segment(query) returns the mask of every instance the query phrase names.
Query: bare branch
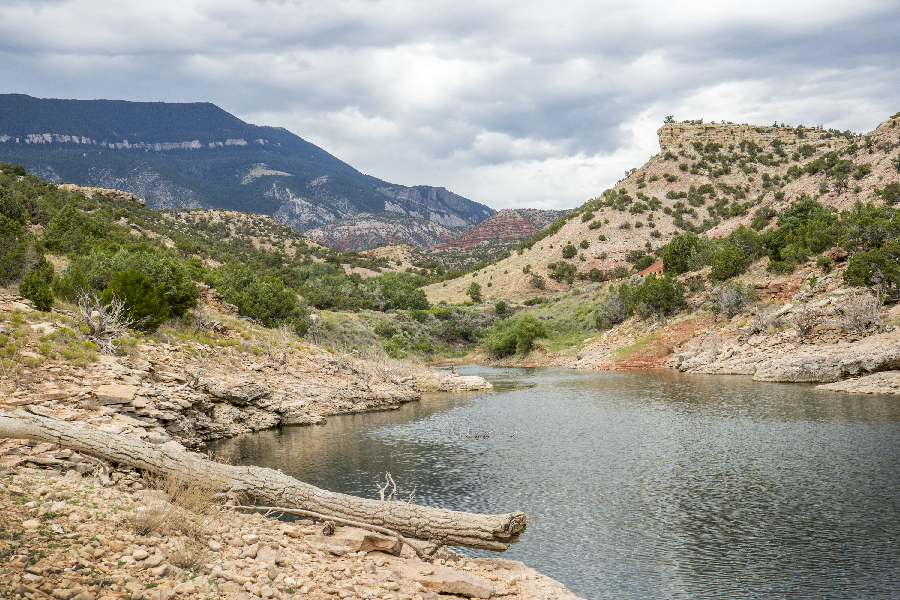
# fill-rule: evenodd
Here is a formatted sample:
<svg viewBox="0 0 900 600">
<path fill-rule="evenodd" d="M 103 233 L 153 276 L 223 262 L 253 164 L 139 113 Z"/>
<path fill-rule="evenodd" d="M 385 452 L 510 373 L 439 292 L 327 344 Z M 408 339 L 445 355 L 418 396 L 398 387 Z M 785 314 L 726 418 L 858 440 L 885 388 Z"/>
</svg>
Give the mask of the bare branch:
<svg viewBox="0 0 900 600">
<path fill-rule="evenodd" d="M 864 334 L 872 324 L 880 331 L 885 329 L 880 316 L 881 298 L 865 290 L 857 290 L 846 296 L 844 302 L 840 305 L 835 307 L 832 322 L 846 332 Z"/>
<path fill-rule="evenodd" d="M 210 354 L 206 353 L 199 349 L 196 351 L 195 357 L 191 359 L 190 365 L 187 360 L 184 349 L 181 349 L 181 362 L 183 372 L 189 387 L 194 388 L 199 387 L 202 375 L 205 371 L 205 364 Z"/>
<path fill-rule="evenodd" d="M 383 487 L 376 483 L 379 490 L 381 501 L 391 501 L 396 493 L 397 487 L 390 473 L 386 471 L 385 476 L 386 483 Z M 393 487 L 391 493 L 385 499 L 385 490 L 392 485 Z"/>
<path fill-rule="evenodd" d="M 114 296 L 109 304 L 104 304 L 94 291 L 89 292 L 82 290 L 78 298 L 78 310 L 80 319 L 87 329 L 85 338 L 98 346 L 101 352 L 108 354 L 113 354 L 115 350 L 113 339 L 123 336 L 132 322 L 125 314 L 124 301 Z"/>
</svg>

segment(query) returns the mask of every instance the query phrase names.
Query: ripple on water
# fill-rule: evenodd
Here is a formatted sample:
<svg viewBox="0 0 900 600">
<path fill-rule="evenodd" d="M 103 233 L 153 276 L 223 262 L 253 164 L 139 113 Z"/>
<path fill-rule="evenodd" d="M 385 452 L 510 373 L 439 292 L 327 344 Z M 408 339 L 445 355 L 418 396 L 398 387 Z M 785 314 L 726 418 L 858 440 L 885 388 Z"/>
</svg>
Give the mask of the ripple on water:
<svg viewBox="0 0 900 600">
<path fill-rule="evenodd" d="M 389 470 L 406 496 L 416 486 L 414 502 L 466 511 L 503 512 L 521 509 L 532 518 L 524 538 L 505 554 L 565 583 L 573 591 L 587 599 L 728 598 L 900 598 L 900 397 L 824 393 L 808 386 L 759 383 L 742 377 L 692 376 L 666 372 L 622 373 L 586 373 L 560 369 L 498 369 L 467 367 L 459 372 L 484 376 L 496 385 L 493 391 L 465 395 L 437 394 L 392 412 L 332 417 L 326 426 L 267 431 L 217 443 L 215 450 L 238 463 L 273 467 L 325 489 L 377 498 L 376 482 Z"/>
</svg>

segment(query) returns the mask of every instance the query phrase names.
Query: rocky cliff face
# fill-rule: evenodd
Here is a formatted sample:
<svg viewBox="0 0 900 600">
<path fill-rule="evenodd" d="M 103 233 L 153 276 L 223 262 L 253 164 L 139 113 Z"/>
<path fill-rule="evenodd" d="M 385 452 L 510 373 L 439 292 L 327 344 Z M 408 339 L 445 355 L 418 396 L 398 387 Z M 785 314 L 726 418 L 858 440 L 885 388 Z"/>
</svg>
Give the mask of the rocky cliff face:
<svg viewBox="0 0 900 600">
<path fill-rule="evenodd" d="M 334 221 L 325 225 L 304 232 L 309 238 L 328 246 L 337 247 L 343 250 L 363 250 L 381 244 L 408 244 L 420 250 L 451 239 L 457 232 L 459 228 L 450 228 L 432 220 L 407 216 L 387 211 L 381 211 L 377 213 L 363 213 L 355 216 Z"/>
<path fill-rule="evenodd" d="M 468 229 L 459 234 L 451 241 L 434 246 L 431 250 L 440 250 L 453 247 L 466 248 L 474 246 L 486 240 L 505 239 L 526 239 L 545 228 L 566 214 L 566 210 L 510 209 L 504 209 L 475 226 Z"/>
<path fill-rule="evenodd" d="M 738 146 L 743 142 L 750 142 L 764 148 L 777 141 L 784 145 L 784 149 L 794 151 L 807 144 L 811 145 L 815 148 L 831 150 L 848 145 L 847 138 L 834 136 L 825 130 L 800 126 L 796 128 L 767 126 L 707 123 L 701 124 L 672 123 L 666 124 L 657 131 L 662 152 L 679 150 L 699 142 L 704 145 L 714 143 L 726 147 L 733 145 Z"/>
<path fill-rule="evenodd" d="M 448 227 L 464 227 L 474 225 L 495 214 L 494 210 L 482 205 L 478 205 L 442 187 L 420 186 L 408 187 L 401 186 L 377 187 L 380 193 L 413 206 L 412 210 L 400 204 L 388 201 L 385 205 L 385 210 L 399 213 L 436 222 Z"/>
</svg>

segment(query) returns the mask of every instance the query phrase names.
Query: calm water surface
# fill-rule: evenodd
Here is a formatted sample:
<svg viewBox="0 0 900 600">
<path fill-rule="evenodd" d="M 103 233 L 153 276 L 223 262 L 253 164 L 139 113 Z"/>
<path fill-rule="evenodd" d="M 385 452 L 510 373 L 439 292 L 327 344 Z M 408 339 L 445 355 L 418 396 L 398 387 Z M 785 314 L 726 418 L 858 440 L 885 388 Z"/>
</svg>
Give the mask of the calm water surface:
<svg viewBox="0 0 900 600">
<path fill-rule="evenodd" d="M 416 486 L 414 502 L 459 510 L 494 513 L 522 510 L 532 519 L 521 541 L 505 553 L 562 582 L 586 599 L 753 598 L 900 598 L 900 397 L 825 393 L 808 386 L 751 382 L 748 377 L 690 376 L 670 372 L 588 373 L 562 369 L 507 369 L 468 367 L 459 372 L 484 376 L 496 386 L 491 392 L 429 395 L 396 411 L 330 418 L 326 426 L 266 431 L 218 443 L 214 449 L 236 463 L 276 468 L 319 487 L 377 499 L 376 481 L 388 470 L 406 495 Z"/>
</svg>

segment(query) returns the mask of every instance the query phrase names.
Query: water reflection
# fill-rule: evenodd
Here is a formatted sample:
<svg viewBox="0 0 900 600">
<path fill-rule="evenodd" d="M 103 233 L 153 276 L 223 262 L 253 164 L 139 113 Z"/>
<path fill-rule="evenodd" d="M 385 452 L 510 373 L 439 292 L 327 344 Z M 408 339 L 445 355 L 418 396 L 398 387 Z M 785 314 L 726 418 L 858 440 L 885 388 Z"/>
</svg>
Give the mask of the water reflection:
<svg viewBox="0 0 900 600">
<path fill-rule="evenodd" d="M 624 373 L 584 373 L 561 369 L 490 369 L 471 367 L 460 372 L 483 375 L 496 384 L 493 391 L 466 395 L 434 395 L 396 411 L 331 418 L 327 426 L 262 432 L 219 444 L 216 450 L 237 463 L 267 465 L 327 489 L 377 498 L 376 480 L 389 470 L 406 494 L 416 485 L 416 503 L 489 513 L 523 509 L 532 519 L 523 541 L 506 553 L 558 579 L 585 598 L 879 598 L 900 596 L 900 520 L 900 398 L 820 392 L 810 386 L 755 383 L 744 377 L 690 376 L 668 372 Z"/>
</svg>

